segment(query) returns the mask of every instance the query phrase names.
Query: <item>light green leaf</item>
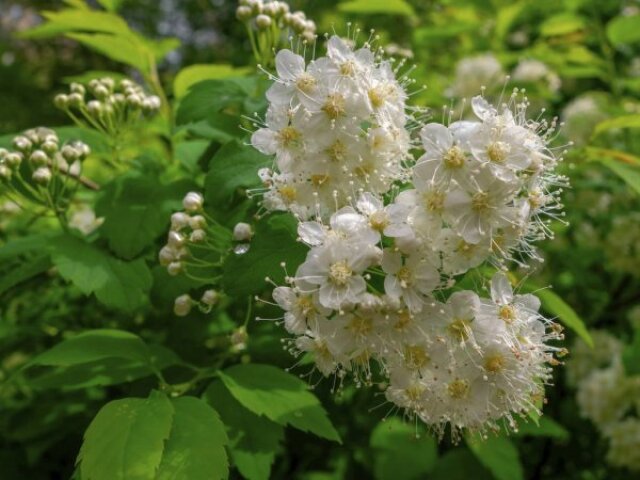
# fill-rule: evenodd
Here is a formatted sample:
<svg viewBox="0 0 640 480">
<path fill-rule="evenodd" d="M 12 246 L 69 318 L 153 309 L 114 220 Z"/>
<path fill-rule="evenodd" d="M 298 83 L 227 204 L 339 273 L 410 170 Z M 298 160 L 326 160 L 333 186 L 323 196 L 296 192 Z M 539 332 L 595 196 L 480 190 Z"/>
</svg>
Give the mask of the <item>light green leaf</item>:
<svg viewBox="0 0 640 480">
<path fill-rule="evenodd" d="M 561 425 L 547 416 L 541 416 L 538 420 L 538 424 L 531 422 L 525 422 L 523 421 L 519 422 L 517 434 L 519 436 L 535 436 L 555 438 L 559 440 L 565 441 L 569 439 L 570 433 Z"/>
<path fill-rule="evenodd" d="M 296 377 L 276 367 L 258 364 L 235 365 L 220 373 L 220 377 L 233 396 L 245 407 L 256 414 L 265 416 L 271 420 L 282 425 L 289 425 L 300 430 L 310 432 L 318 436 L 331 440 L 340 442 L 340 437 L 328 418 L 318 399 L 309 391 L 308 385 Z"/>
<path fill-rule="evenodd" d="M 198 480 L 219 480 L 228 478 L 228 462 L 226 452 L 224 447 L 228 442 L 224 427 L 216 411 L 200 399 L 193 397 L 183 397 L 172 400 L 174 411 L 172 428 L 168 439 L 165 445 L 158 471 L 153 480 L 175 480 L 179 479 Z"/>
<path fill-rule="evenodd" d="M 621 162 L 607 158 L 601 158 L 599 161 L 616 174 L 630 186 L 634 190 L 640 195 L 640 166 L 637 166 Z"/>
<path fill-rule="evenodd" d="M 173 86 L 174 94 L 176 98 L 180 98 L 184 96 L 191 87 L 197 83 L 206 80 L 224 79 L 231 77 L 240 77 L 248 73 L 250 69 L 246 67 L 242 67 L 238 68 L 228 64 L 194 64 L 183 69 L 176 75 Z"/>
<path fill-rule="evenodd" d="M 268 480 L 271 476 L 271 468 L 281 443 L 284 439 L 283 427 L 262 416 L 258 416 L 245 408 L 234 398 L 221 382 L 215 381 L 209 387 L 205 393 L 204 398 L 218 411 L 225 426 L 230 439 L 229 449 L 233 462 L 243 476 L 249 480 Z"/>
<path fill-rule="evenodd" d="M 272 163 L 270 158 L 262 154 L 249 145 L 245 145 L 235 140 L 227 143 L 215 153 L 209 164 L 209 171 L 205 180 L 205 200 L 213 205 L 224 205 L 230 201 L 237 188 L 255 186 L 259 184 L 258 170 Z"/>
<path fill-rule="evenodd" d="M 631 16 L 620 16 L 613 19 L 607 24 L 606 31 L 607 36 L 610 42 L 615 45 L 632 44 L 640 42 L 640 15 L 636 14 Z"/>
<path fill-rule="evenodd" d="M 117 11 L 117 10 L 123 2 L 123 0 L 97 0 L 99 4 L 103 6 L 106 10 L 113 12 Z"/>
<path fill-rule="evenodd" d="M 259 293 L 269 287 L 264 278 L 268 277 L 274 282 L 280 284 L 284 281 L 284 270 L 281 266 L 282 261 L 293 268 L 303 262 L 308 249 L 296 240 L 296 224 L 292 217 L 286 214 L 272 216 L 266 221 L 258 222 L 248 252 L 240 255 L 233 254 L 227 257 L 223 269 L 223 278 L 222 282 L 224 289 L 228 294 L 240 297 Z"/>
<path fill-rule="evenodd" d="M 430 435 L 420 432 L 416 438 L 416 425 L 407 423 L 396 417 L 390 417 L 376 426 L 371 435 L 370 443 L 374 451 L 374 467 L 375 479 L 384 480 L 392 478 L 396 480 L 411 480 L 424 478 L 434 467 L 437 457 L 437 446 L 435 440 Z"/>
<path fill-rule="evenodd" d="M 467 444 L 476 457 L 478 461 L 486 467 L 492 473 L 496 480 L 524 480 L 524 474 L 517 449 L 509 439 L 504 437 L 491 437 L 485 440 L 466 437 Z"/>
<path fill-rule="evenodd" d="M 46 11 L 42 13 L 47 22 L 20 33 L 21 38 L 46 38 L 62 34 L 74 32 L 97 32 L 126 35 L 132 33 L 126 22 L 118 16 L 107 12 L 76 8 L 78 9 L 67 9 L 56 12 L 52 11 Z"/>
<path fill-rule="evenodd" d="M 338 7 L 340 11 L 348 13 L 361 14 L 384 14 L 408 16 L 416 16 L 412 6 L 404 0 L 351 0 L 339 4 Z"/>
<path fill-rule="evenodd" d="M 129 311 L 133 311 L 148 302 L 147 293 L 151 289 L 152 278 L 150 272 L 144 260 L 140 259 L 130 262 L 126 262 L 112 257 L 95 246 L 72 236 L 58 238 L 52 246 L 52 260 L 62 277 L 71 282 L 86 295 L 94 293 L 98 299 L 107 306 Z"/>
<path fill-rule="evenodd" d="M 151 361 L 149 349 L 142 339 L 136 335 L 122 330 L 99 329 L 84 332 L 69 338 L 65 340 L 39 355 L 29 362 L 28 366 L 39 365 L 58 366 L 63 367 L 96 361 L 109 358 L 118 358 L 141 362 L 148 365 Z"/>
<path fill-rule="evenodd" d="M 148 399 L 130 398 L 113 401 L 104 406 L 98 413 L 85 433 L 84 440 L 78 458 L 82 479 L 87 480 L 155 480 L 158 468 L 161 462 L 165 443 L 170 435 L 174 413 L 174 408 L 166 395 L 153 391 Z"/>
<path fill-rule="evenodd" d="M 570 13 L 563 13 L 552 16 L 540 25 L 540 33 L 544 36 L 557 36 L 570 34 L 584 29 L 586 25 L 583 18 Z"/>
<path fill-rule="evenodd" d="M 149 73 L 150 69 L 150 53 L 145 49 L 131 35 L 123 36 L 114 35 L 106 33 L 68 33 L 66 36 L 86 46 L 115 61 L 127 64 L 145 73 Z"/>
<path fill-rule="evenodd" d="M 625 115 L 606 120 L 600 123 L 596 126 L 594 131 L 594 135 L 598 135 L 606 131 L 615 129 L 636 128 L 640 128 L 640 115 L 635 114 L 633 115 Z"/>
</svg>

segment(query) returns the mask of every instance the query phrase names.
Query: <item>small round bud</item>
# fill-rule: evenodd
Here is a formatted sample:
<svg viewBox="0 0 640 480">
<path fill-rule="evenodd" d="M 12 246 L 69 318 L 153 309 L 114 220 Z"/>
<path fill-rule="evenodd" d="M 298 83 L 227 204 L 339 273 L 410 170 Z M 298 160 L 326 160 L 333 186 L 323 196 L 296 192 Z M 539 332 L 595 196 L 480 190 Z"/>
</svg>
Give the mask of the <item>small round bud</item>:
<svg viewBox="0 0 640 480">
<path fill-rule="evenodd" d="M 175 276 L 179 274 L 183 271 L 183 266 L 181 262 L 171 262 L 167 267 L 167 271 L 171 276 Z"/>
<path fill-rule="evenodd" d="M 175 248 L 179 248 L 183 246 L 185 242 L 185 237 L 181 234 L 175 231 L 170 231 L 168 235 L 168 239 L 167 243 L 170 247 Z"/>
<path fill-rule="evenodd" d="M 159 110 L 162 104 L 160 98 L 156 96 L 151 96 L 144 99 L 142 103 L 142 107 L 145 113 L 151 113 L 155 112 Z"/>
<path fill-rule="evenodd" d="M 263 8 L 263 4 L 262 0 L 248 0 L 247 3 L 247 7 L 248 5 L 251 9 L 253 14 L 257 15 L 261 13 Z"/>
<path fill-rule="evenodd" d="M 84 104 L 84 100 L 83 96 L 78 93 L 73 93 L 68 96 L 68 105 L 75 108 L 79 108 Z"/>
<path fill-rule="evenodd" d="M 60 109 L 66 109 L 69 105 L 69 99 L 68 95 L 64 94 L 59 94 L 54 97 L 54 101 L 53 101 L 55 106 Z"/>
<path fill-rule="evenodd" d="M 7 166 L 3 164 L 0 164 L 0 179 L 4 180 L 8 180 L 11 179 L 12 173 L 11 169 Z"/>
<path fill-rule="evenodd" d="M 190 216 L 182 212 L 177 212 L 171 215 L 171 230 L 179 231 L 188 226 L 190 222 Z"/>
<path fill-rule="evenodd" d="M 3 160 L 9 152 L 8 150 L 4 148 L 0 148 L 0 160 Z"/>
<path fill-rule="evenodd" d="M 201 215 L 195 215 L 189 219 L 189 224 L 190 228 L 194 230 L 201 229 L 205 229 L 207 225 L 207 222 L 205 218 Z"/>
<path fill-rule="evenodd" d="M 96 100 L 92 100 L 87 103 L 87 109 L 90 115 L 95 116 L 93 117 L 98 117 L 102 114 L 103 110 L 103 105 L 100 101 Z"/>
<path fill-rule="evenodd" d="M 22 154 L 15 152 L 11 152 L 6 155 L 5 160 L 6 165 L 11 168 L 15 168 L 15 167 L 19 166 L 23 159 L 23 158 Z"/>
<path fill-rule="evenodd" d="M 180 316 L 185 316 L 189 314 L 193 305 L 193 301 L 187 293 L 176 298 L 174 302 L 174 311 L 175 315 Z"/>
<path fill-rule="evenodd" d="M 271 27 L 272 23 L 272 18 L 267 15 L 263 14 L 259 14 L 256 18 L 256 25 L 258 29 L 265 30 Z"/>
<path fill-rule="evenodd" d="M 81 160 L 87 157 L 91 154 L 91 150 L 89 146 L 82 142 L 78 141 L 73 143 L 73 147 L 74 147 L 79 156 L 80 161 Z"/>
<path fill-rule="evenodd" d="M 163 266 L 167 266 L 174 261 L 176 257 L 174 249 L 168 246 L 164 246 L 160 251 L 158 255 L 159 263 Z"/>
<path fill-rule="evenodd" d="M 190 241 L 194 243 L 199 243 L 203 242 L 206 238 L 206 231 L 199 229 L 193 231 L 190 235 Z"/>
<path fill-rule="evenodd" d="M 220 297 L 219 293 L 216 290 L 210 289 L 204 292 L 201 298 L 201 302 L 208 306 L 213 306 L 218 302 Z"/>
<path fill-rule="evenodd" d="M 115 87 L 115 81 L 110 77 L 105 77 L 100 80 L 101 84 L 109 90 L 109 92 L 112 92 Z"/>
<path fill-rule="evenodd" d="M 85 88 L 82 84 L 76 83 L 71 83 L 70 86 L 70 92 L 72 93 L 76 93 L 82 96 L 84 96 L 86 92 Z"/>
<path fill-rule="evenodd" d="M 121 93 L 115 93 L 109 97 L 109 99 L 112 105 L 117 106 L 121 106 L 125 104 L 127 99 L 126 100 L 126 96 Z"/>
<path fill-rule="evenodd" d="M 126 97 L 126 102 L 129 107 L 136 109 L 141 108 L 143 102 L 142 98 L 138 95 L 134 93 Z"/>
<path fill-rule="evenodd" d="M 38 184 L 43 185 L 47 185 L 51 181 L 52 175 L 51 170 L 47 167 L 40 167 L 35 170 L 32 176 L 33 181 Z"/>
<path fill-rule="evenodd" d="M 130 88 L 133 87 L 134 83 L 130 80 L 128 79 L 124 79 L 120 81 L 120 89 L 124 91 L 125 90 Z"/>
<path fill-rule="evenodd" d="M 239 20 L 244 22 L 249 20 L 252 16 L 252 11 L 250 7 L 244 5 L 240 5 L 236 10 L 236 18 Z"/>
<path fill-rule="evenodd" d="M 30 150 L 32 147 L 32 143 L 27 137 L 23 136 L 18 136 L 13 139 L 13 144 L 16 149 L 22 152 L 26 152 Z"/>
<path fill-rule="evenodd" d="M 61 151 L 63 158 L 69 162 L 72 162 L 79 158 L 80 155 L 78 151 L 71 145 L 64 145 Z"/>
<path fill-rule="evenodd" d="M 52 155 L 56 153 L 58 149 L 58 144 L 55 142 L 49 141 L 45 141 L 42 145 L 41 147 L 43 151 L 49 155 Z"/>
<path fill-rule="evenodd" d="M 275 2 L 271 2 L 267 3 L 263 6 L 262 13 L 272 18 L 276 18 L 277 15 L 279 11 L 278 6 Z"/>
<path fill-rule="evenodd" d="M 232 346 L 232 348 L 236 351 L 246 350 L 246 345 L 248 338 L 248 334 L 245 327 L 243 326 L 235 330 L 231 335 L 230 339 Z"/>
<path fill-rule="evenodd" d="M 235 224 L 233 231 L 233 240 L 238 241 L 246 241 L 250 240 L 253 234 L 251 227 L 249 224 L 242 222 Z"/>
<path fill-rule="evenodd" d="M 203 206 L 204 198 L 200 193 L 196 192 L 190 192 L 186 194 L 183 200 L 183 205 L 186 211 L 191 212 L 196 212 L 201 210 Z"/>
<path fill-rule="evenodd" d="M 29 159 L 32 164 L 37 167 L 46 165 L 49 163 L 49 159 L 47 155 L 44 151 L 40 150 L 34 150 Z"/>
<path fill-rule="evenodd" d="M 98 85 L 93 91 L 94 96 L 98 99 L 102 100 L 106 99 L 109 95 L 110 93 L 108 89 L 103 85 Z"/>
<path fill-rule="evenodd" d="M 92 90 L 93 90 L 102 83 L 97 79 L 92 79 L 88 84 L 89 88 Z"/>
</svg>

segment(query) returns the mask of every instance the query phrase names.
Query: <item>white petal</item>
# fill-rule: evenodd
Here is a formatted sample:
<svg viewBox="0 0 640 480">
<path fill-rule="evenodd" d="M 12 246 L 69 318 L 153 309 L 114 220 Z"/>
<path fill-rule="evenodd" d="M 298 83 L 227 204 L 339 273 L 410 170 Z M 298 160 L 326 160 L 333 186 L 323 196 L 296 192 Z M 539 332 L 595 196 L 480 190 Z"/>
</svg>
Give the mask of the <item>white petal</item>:
<svg viewBox="0 0 640 480">
<path fill-rule="evenodd" d="M 296 301 L 297 297 L 292 288 L 280 286 L 275 288 L 272 294 L 273 299 L 277 302 L 280 307 L 285 310 L 289 310 Z"/>
<path fill-rule="evenodd" d="M 366 215 L 370 215 L 382 209 L 383 207 L 383 202 L 373 194 L 369 192 L 364 192 L 359 198 L 356 205 L 357 209 L 362 213 Z"/>
<path fill-rule="evenodd" d="M 402 256 L 399 252 L 395 252 L 388 249 L 384 249 L 383 256 L 381 266 L 386 273 L 393 274 L 397 273 L 401 269 L 402 265 Z"/>
<path fill-rule="evenodd" d="M 511 303 L 513 299 L 513 289 L 506 275 L 501 272 L 497 272 L 493 277 L 491 281 L 491 296 L 494 302 L 500 305 L 506 305 Z"/>
<path fill-rule="evenodd" d="M 272 155 L 276 153 L 277 143 L 275 137 L 275 132 L 269 129 L 263 128 L 256 131 L 252 134 L 251 141 L 252 146 L 262 153 L 268 155 Z"/>
<path fill-rule="evenodd" d="M 429 123 L 421 129 L 420 134 L 424 148 L 428 151 L 433 149 L 442 150 L 447 150 L 452 146 L 453 140 L 451 133 L 447 127 L 438 123 Z"/>
<path fill-rule="evenodd" d="M 476 116 L 482 120 L 486 120 L 497 114 L 497 112 L 493 106 L 489 104 L 485 98 L 481 96 L 474 96 L 471 102 L 472 108 Z"/>
<path fill-rule="evenodd" d="M 279 76 L 282 80 L 289 81 L 294 81 L 298 75 L 299 75 L 305 70 L 305 62 L 303 57 L 295 54 L 291 51 L 287 49 L 283 49 L 278 52 L 276 56 L 276 69 Z"/>
<path fill-rule="evenodd" d="M 320 245 L 325 241 L 326 237 L 326 230 L 320 223 L 312 221 L 307 222 L 303 222 L 298 225 L 298 234 L 303 241 L 308 245 L 312 246 L 316 246 Z"/>
</svg>

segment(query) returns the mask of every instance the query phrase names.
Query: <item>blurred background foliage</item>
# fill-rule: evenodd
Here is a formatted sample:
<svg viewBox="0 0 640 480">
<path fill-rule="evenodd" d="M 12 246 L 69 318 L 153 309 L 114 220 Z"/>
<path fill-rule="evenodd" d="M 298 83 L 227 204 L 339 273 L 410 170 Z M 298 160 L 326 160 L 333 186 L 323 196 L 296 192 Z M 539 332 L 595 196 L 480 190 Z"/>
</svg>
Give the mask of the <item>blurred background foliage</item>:
<svg viewBox="0 0 640 480">
<path fill-rule="evenodd" d="M 459 99 L 476 94 L 483 86 L 493 99 L 516 86 L 527 88 L 532 111 L 565 122 L 555 143 L 560 151 L 572 143 L 563 166 L 573 185 L 563 193 L 567 215 L 555 223 L 556 238 L 541 245 L 546 261 L 521 275 L 540 288 L 551 284 L 561 303 L 550 293 L 545 306 L 548 314 L 560 316 L 566 323 L 582 321 L 596 335 L 591 349 L 569 328 L 566 339 L 571 351 L 567 368 L 558 367 L 540 428 L 528 423 L 512 437 L 493 438 L 483 445 L 436 444 L 427 435 L 416 441 L 405 424 L 379 421 L 388 413 L 385 407 L 371 409 L 379 397 L 374 392 L 347 388 L 335 398 L 328 380 L 315 389 L 344 442 L 340 445 L 289 430 L 275 462 L 270 478 L 318 480 L 376 478 L 453 480 L 471 478 L 522 479 L 628 479 L 640 475 L 640 389 L 636 388 L 640 361 L 640 52 L 640 2 L 631 0 L 336 0 L 290 1 L 292 10 L 301 9 L 318 24 L 318 32 L 345 32 L 349 20 L 366 32 L 373 28 L 388 51 L 415 68 L 411 75 L 417 80 L 412 102 L 431 108 L 434 119 L 440 118 L 443 105 L 460 105 Z M 154 267 L 149 305 L 131 314 L 91 301 L 50 273 L 29 279 L 16 289 L 3 288 L 0 297 L 0 377 L 6 378 L 35 354 L 59 342 L 68 332 L 105 327 L 135 331 L 149 341 L 165 344 L 198 366 L 213 361 L 218 334 L 231 332 L 245 317 L 246 305 L 231 305 L 213 315 L 194 314 L 181 320 L 171 314 L 172 299 L 190 285 L 170 283 L 163 270 Z M 38 125 L 59 126 L 69 123 L 52 104 L 52 97 L 86 72 L 121 72 L 143 82 L 140 72 L 66 37 L 25 38 L 21 33 L 42 23 L 41 10 L 56 10 L 75 1 L 3 0 L 0 6 L 0 136 Z M 102 404 L 115 397 L 145 395 L 152 383 L 148 379 L 107 387 L 16 392 L 13 387 L 3 389 L 0 419 L 0 476 L 4 479 L 70 479 L 84 430 Z M 176 37 L 180 44 L 159 63 L 160 80 L 173 99 L 172 82 L 183 68 L 193 64 L 224 64 L 230 67 L 255 69 L 244 27 L 235 18 L 236 3 L 228 0 L 123 0 L 111 2 L 133 29 L 152 39 Z M 284 367 L 294 362 L 280 346 L 280 330 L 265 322 L 249 324 L 248 357 Z M 2 243 L 27 230 L 29 224 L 4 203 L 0 215 L 0 236 Z M 182 169 L 197 172 L 209 141 L 182 147 Z M 623 390 L 625 399 L 610 423 L 594 421 L 594 410 L 612 408 L 609 392 Z M 591 378 L 592 374 L 614 368 L 613 383 Z M 151 266 L 157 249 L 151 245 L 145 257 Z M 4 273 L 15 257 L 0 257 Z M 252 209 L 245 204 L 227 221 Z M 256 98 L 254 108 L 264 108 Z M 197 156 L 188 149 L 199 148 Z"/>
</svg>

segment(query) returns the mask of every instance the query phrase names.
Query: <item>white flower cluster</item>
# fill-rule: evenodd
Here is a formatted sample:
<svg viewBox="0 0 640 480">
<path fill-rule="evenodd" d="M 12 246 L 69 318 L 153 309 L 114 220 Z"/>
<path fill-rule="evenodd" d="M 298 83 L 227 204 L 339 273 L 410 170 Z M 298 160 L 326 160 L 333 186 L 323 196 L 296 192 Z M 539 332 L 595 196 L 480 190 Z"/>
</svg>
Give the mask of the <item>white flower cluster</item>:
<svg viewBox="0 0 640 480">
<path fill-rule="evenodd" d="M 252 136 L 251 143 L 259 151 L 268 155 L 275 155 L 275 170 L 265 169 L 259 173 L 268 191 L 264 196 L 263 205 L 269 210 L 288 210 L 305 219 L 319 214 L 325 216 L 338 206 L 345 206 L 361 189 L 380 196 L 389 191 L 392 184 L 403 177 L 404 169 L 402 165 L 408 158 L 410 143 L 406 127 L 408 120 L 405 103 L 407 94 L 390 63 L 379 59 L 368 46 L 356 50 L 347 42 L 334 35 L 328 40 L 327 55 L 306 63 L 303 57 L 285 49 L 278 52 L 276 58 L 277 76 L 267 94 L 269 104 L 264 127 L 257 130 Z"/>
<path fill-rule="evenodd" d="M 316 36 L 316 24 L 311 20 L 306 18 L 305 13 L 301 11 L 291 12 L 288 3 L 281 1 L 245 0 L 240 0 L 236 13 L 237 18 L 243 22 L 255 27 L 258 31 L 265 30 L 270 30 L 274 27 L 281 29 L 289 28 L 296 34 L 309 43 L 314 41 Z"/>
<path fill-rule="evenodd" d="M 523 59 L 515 67 L 512 74 L 512 80 L 519 82 L 528 83 L 545 82 L 549 91 L 555 93 L 560 89 L 562 82 L 559 76 L 544 63 L 535 59 Z"/>
<path fill-rule="evenodd" d="M 515 93 L 508 104 L 496 109 L 480 96 L 471 102 L 477 120 L 448 124 L 429 123 L 420 129 L 423 154 L 415 163 L 409 152 L 412 145 L 405 91 L 387 62 L 378 60 L 367 45 L 357 50 L 335 36 L 328 41 L 328 55 L 305 65 L 304 59 L 285 49 L 276 56 L 278 76 L 267 94 L 270 103 L 266 126 L 253 133 L 252 144 L 263 153 L 275 156 L 275 170 L 259 172 L 268 188 L 263 201 L 268 210 L 291 210 L 299 219 L 298 236 L 310 249 L 304 262 L 272 294 L 284 312 L 283 325 L 293 337 L 288 344 L 293 354 L 312 352 L 317 369 L 325 375 L 353 376 L 359 385 L 382 380 L 387 400 L 415 415 L 440 434 L 449 423 L 455 438 L 462 429 L 496 429 L 501 419 L 514 426 L 513 415 L 535 410 L 542 400 L 554 353 L 565 353 L 547 342 L 562 338 L 561 328 L 538 314 L 540 303 L 534 295 L 515 295 L 504 272 L 493 275 L 490 298 L 481 298 L 474 292 L 457 288 L 454 278 L 488 261 L 503 268 L 507 260 L 517 260 L 524 266 L 523 255 L 535 256 L 531 242 L 549 235 L 545 214 L 555 215 L 559 206 L 553 187 L 563 180 L 553 173 L 557 160 L 547 144 L 554 127 L 526 120 L 526 99 L 518 103 Z"/>
<path fill-rule="evenodd" d="M 146 94 L 141 86 L 130 80 L 126 79 L 117 82 L 108 76 L 104 78 L 91 80 L 86 87 L 79 83 L 71 83 L 69 94 L 59 94 L 54 99 L 54 105 L 63 110 L 74 120 L 90 128 L 94 128 L 107 134 L 114 136 L 130 127 L 144 115 L 152 115 L 158 112 L 161 106 L 161 101 L 158 96 Z M 92 98 L 86 99 L 88 92 Z"/>
<path fill-rule="evenodd" d="M 451 88 L 446 91 L 447 95 L 451 97 L 463 97 L 467 98 L 477 94 L 482 89 L 491 87 L 504 82 L 505 74 L 501 64 L 497 58 L 491 53 L 484 53 L 477 55 L 463 58 L 458 62 L 456 66 L 454 83 Z"/>
<path fill-rule="evenodd" d="M 595 348 L 588 348 L 582 343 L 577 343 L 572 350 L 576 353 L 567 364 L 570 381 L 577 387 L 576 398 L 581 415 L 592 421 L 604 437 L 609 441 L 608 460 L 612 465 L 640 471 L 640 398 L 640 377 L 627 375 L 622 360 L 623 344 L 617 339 L 606 332 L 593 332 Z"/>
</svg>

